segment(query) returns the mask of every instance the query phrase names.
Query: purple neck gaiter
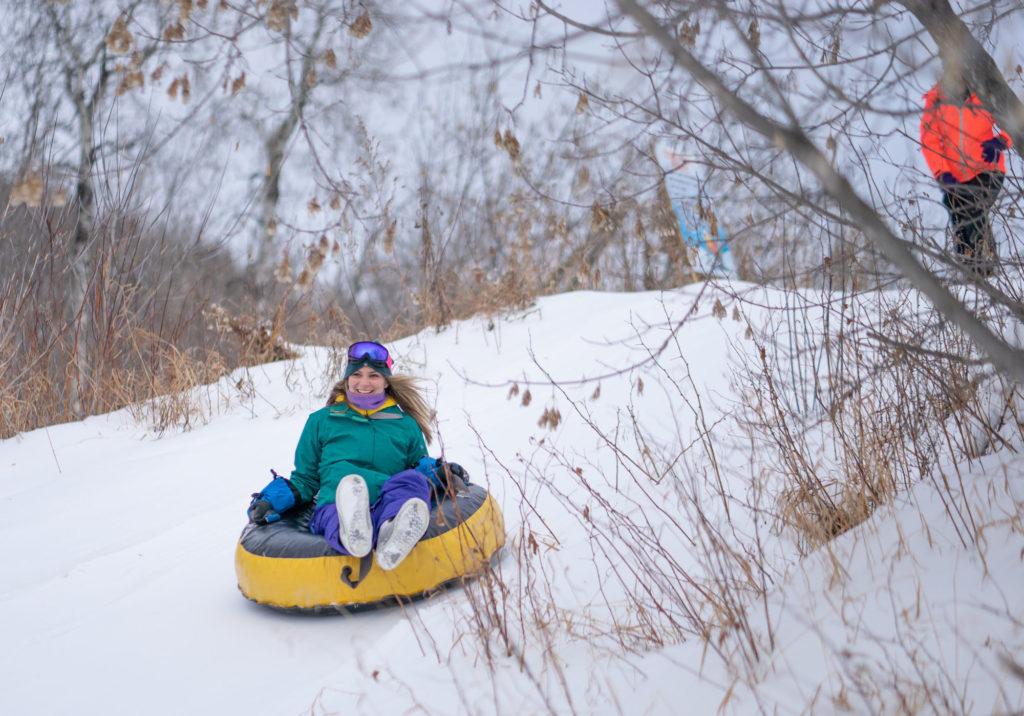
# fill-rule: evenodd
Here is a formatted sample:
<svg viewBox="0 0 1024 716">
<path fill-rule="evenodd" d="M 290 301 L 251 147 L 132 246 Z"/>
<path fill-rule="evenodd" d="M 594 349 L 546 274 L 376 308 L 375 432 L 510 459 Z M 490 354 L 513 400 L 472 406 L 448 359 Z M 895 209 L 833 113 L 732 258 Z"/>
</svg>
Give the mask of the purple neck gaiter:
<svg viewBox="0 0 1024 716">
<path fill-rule="evenodd" d="M 374 410 L 381 407 L 387 399 L 387 393 L 383 392 L 376 394 L 365 395 L 350 393 L 347 394 L 347 401 L 354 407 L 360 410 Z"/>
</svg>

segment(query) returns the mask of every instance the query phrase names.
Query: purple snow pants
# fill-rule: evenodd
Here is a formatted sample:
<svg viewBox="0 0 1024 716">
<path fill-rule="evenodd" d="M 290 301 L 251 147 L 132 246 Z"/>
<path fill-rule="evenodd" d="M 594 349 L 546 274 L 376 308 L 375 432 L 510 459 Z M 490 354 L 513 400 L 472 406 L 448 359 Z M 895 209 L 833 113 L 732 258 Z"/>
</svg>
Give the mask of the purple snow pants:
<svg viewBox="0 0 1024 716">
<path fill-rule="evenodd" d="M 381 524 L 394 517 L 405 502 L 413 498 L 420 498 L 430 506 L 430 489 L 426 478 L 418 471 L 410 469 L 393 475 L 383 484 L 380 497 L 370 507 L 370 514 L 373 527 L 373 543 L 376 547 L 377 537 Z M 315 534 L 323 535 L 331 547 L 342 554 L 350 554 L 339 541 L 339 520 L 335 503 L 317 506 L 309 522 L 309 529 Z"/>
</svg>

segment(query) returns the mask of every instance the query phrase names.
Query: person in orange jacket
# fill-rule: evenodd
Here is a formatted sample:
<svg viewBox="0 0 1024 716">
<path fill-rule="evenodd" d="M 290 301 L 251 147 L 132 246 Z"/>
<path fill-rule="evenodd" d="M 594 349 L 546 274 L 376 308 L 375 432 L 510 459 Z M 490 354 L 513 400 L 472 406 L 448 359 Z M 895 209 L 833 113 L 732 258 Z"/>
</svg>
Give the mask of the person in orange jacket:
<svg viewBox="0 0 1024 716">
<path fill-rule="evenodd" d="M 963 263 L 985 275 L 991 275 L 997 260 L 996 247 L 988 215 L 1002 187 L 1005 173 L 1005 158 L 1002 153 L 1012 145 L 1010 137 L 996 127 L 992 115 L 982 107 L 981 102 L 958 73 L 947 70 L 940 81 L 924 96 L 925 107 L 921 122 L 921 143 L 926 162 L 943 191 L 942 201 L 948 212 L 955 237 L 954 250 Z"/>
</svg>

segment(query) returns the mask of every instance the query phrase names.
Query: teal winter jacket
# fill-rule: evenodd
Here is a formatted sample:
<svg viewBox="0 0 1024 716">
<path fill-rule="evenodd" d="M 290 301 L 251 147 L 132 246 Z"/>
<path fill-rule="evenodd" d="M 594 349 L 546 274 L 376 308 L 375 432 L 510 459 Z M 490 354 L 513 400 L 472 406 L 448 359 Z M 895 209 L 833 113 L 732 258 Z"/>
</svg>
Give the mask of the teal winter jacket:
<svg viewBox="0 0 1024 716">
<path fill-rule="evenodd" d="M 367 415 L 342 402 L 313 412 L 308 418 L 297 445 L 291 482 L 298 492 L 301 501 L 311 500 L 318 492 L 317 505 L 334 503 L 337 485 L 344 476 L 355 473 L 361 475 L 367 483 L 371 505 L 379 497 L 382 485 L 392 475 L 415 466 L 420 459 L 428 454 L 423 435 L 414 419 L 389 400 L 384 407 Z"/>
</svg>

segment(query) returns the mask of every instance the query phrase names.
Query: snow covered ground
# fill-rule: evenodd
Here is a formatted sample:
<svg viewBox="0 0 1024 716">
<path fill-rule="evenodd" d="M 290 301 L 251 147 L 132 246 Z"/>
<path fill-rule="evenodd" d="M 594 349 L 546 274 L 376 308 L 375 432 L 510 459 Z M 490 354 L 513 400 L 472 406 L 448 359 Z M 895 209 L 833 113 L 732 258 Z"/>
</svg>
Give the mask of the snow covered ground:
<svg viewBox="0 0 1024 716">
<path fill-rule="evenodd" d="M 713 287 L 696 285 L 670 293 L 609 294 L 582 292 L 544 298 L 524 312 L 492 320 L 480 318 L 394 342 L 397 370 L 423 376 L 440 417 L 440 448 L 494 494 L 504 513 L 509 540 L 495 566 L 510 595 L 501 605 L 511 626 L 533 599 L 558 607 L 502 638 L 477 617 L 481 586 L 460 588 L 408 606 L 343 617 L 288 616 L 249 602 L 237 591 L 232 559 L 251 493 L 267 483 L 271 468 L 287 474 L 304 417 L 325 400 L 334 353 L 309 347 L 300 359 L 237 372 L 201 393 L 215 407 L 204 425 L 158 434 L 125 411 L 34 431 L 0 443 L 0 708 L 9 714 L 590 713 L 801 713 L 864 712 L 1013 713 L 1024 709 L 1024 682 L 1009 665 L 1024 662 L 1024 540 L 1022 460 L 1009 449 L 959 466 L 943 465 L 865 523 L 806 557 L 764 520 L 752 485 L 766 467 L 741 430 L 739 364 L 757 357 L 758 340 L 787 341 L 773 310 L 785 297 L 752 286 L 732 287 L 748 300 Z M 623 627 L 679 619 L 674 602 L 661 615 L 634 614 L 637 593 L 659 579 L 657 595 L 673 594 L 683 576 L 714 585 L 716 571 L 697 519 L 722 527 L 723 543 L 741 549 L 762 545 L 767 596 L 746 595 L 743 623 L 715 632 L 709 641 L 677 634 L 658 647 Z M 678 452 L 676 468 L 658 483 L 645 484 L 621 466 L 672 454 Z M 664 551 L 660 578 L 636 560 L 645 547 Z M 720 471 L 710 471 L 702 436 L 709 434 Z"/>
</svg>

